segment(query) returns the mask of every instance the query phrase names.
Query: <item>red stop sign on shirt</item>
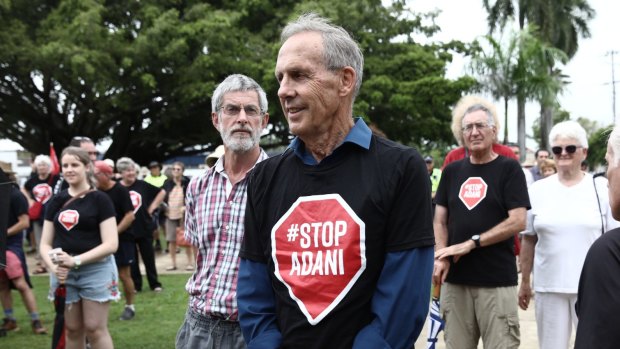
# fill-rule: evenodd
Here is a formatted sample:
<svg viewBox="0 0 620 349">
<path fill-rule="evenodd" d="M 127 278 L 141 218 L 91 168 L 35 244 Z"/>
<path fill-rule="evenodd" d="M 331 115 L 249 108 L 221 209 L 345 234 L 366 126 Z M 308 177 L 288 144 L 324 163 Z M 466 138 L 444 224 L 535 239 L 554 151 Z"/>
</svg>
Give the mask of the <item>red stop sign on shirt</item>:
<svg viewBox="0 0 620 349">
<path fill-rule="evenodd" d="M 300 197 L 273 227 L 271 235 L 272 249 L 276 277 L 286 285 L 291 296 L 296 302 L 310 324 L 315 325 L 331 312 L 346 295 L 366 268 L 365 241 L 365 225 L 340 195 L 335 194 Z"/>
<path fill-rule="evenodd" d="M 67 210 L 63 211 L 59 214 L 58 219 L 59 223 L 68 231 L 69 231 L 79 223 L 79 212 L 75 210 Z"/>
<path fill-rule="evenodd" d="M 129 192 L 132 204 L 134 208 L 133 212 L 136 213 L 142 205 L 142 195 L 139 193 L 133 190 L 130 190 Z"/>
<path fill-rule="evenodd" d="M 486 197 L 488 186 L 484 180 L 480 177 L 470 177 L 462 184 L 459 193 L 459 198 L 465 205 L 470 211 L 477 206 Z"/>
</svg>

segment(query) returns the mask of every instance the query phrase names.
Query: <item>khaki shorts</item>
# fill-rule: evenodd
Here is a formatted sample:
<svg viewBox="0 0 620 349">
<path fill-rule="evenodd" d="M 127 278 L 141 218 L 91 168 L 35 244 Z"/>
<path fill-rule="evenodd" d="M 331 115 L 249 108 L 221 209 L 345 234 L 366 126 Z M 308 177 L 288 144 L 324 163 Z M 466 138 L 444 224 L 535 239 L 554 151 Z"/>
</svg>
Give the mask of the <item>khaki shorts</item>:
<svg viewBox="0 0 620 349">
<path fill-rule="evenodd" d="M 517 304 L 517 286 L 501 287 L 479 287 L 445 283 L 442 287 L 440 302 L 440 309 L 445 322 L 444 337 L 447 349 L 460 349 L 477 348 L 479 337 L 483 338 L 484 348 L 518 348 L 520 343 L 520 333 Z"/>
<path fill-rule="evenodd" d="M 181 219 L 170 219 L 166 218 L 165 227 L 166 237 L 166 241 L 171 242 L 175 242 L 176 240 L 176 228 L 181 226 Z"/>
</svg>

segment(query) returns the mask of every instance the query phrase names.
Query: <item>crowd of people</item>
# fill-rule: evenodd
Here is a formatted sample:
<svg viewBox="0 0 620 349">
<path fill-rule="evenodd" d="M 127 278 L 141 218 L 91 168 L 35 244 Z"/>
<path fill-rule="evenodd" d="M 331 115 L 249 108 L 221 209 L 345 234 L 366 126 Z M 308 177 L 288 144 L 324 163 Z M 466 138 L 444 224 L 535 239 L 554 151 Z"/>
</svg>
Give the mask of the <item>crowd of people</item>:
<svg viewBox="0 0 620 349">
<path fill-rule="evenodd" d="M 258 82 L 242 74 L 229 75 L 213 90 L 211 120 L 224 145 L 207 160 L 211 168 L 190 179 L 184 176 L 184 163 L 173 162 L 168 178 L 157 161 L 149 164 L 151 174 L 140 180 L 137 163 L 125 156 L 114 163 L 98 160 L 93 141 L 79 136 L 61 154 L 62 176 L 51 174 L 49 157 L 35 157 L 36 172 L 21 190 L 12 188 L 9 224 L 8 268 L 0 273 L 0 298 L 5 311 L 4 329 L 15 327 L 9 284 L 18 289 L 31 316 L 34 333 L 45 333 L 29 284 L 21 233 L 30 224 L 39 262 L 37 272 L 50 274 L 51 294 L 66 287 L 65 331 L 67 348 L 113 348 L 113 340 L 107 328 L 110 302 L 124 296 L 125 306 L 119 320 L 131 320 L 137 312 L 134 293 L 143 290 L 138 257 L 142 259 L 150 289 L 162 292 L 154 259 L 162 226 L 172 262 L 166 270 L 177 270 L 177 247 L 185 246 L 191 275 L 184 287 L 189 295 L 186 314 L 175 339 L 176 348 L 412 348 L 428 315 L 431 284 L 441 291 L 440 306 L 447 348 L 477 348 L 480 338 L 488 348 L 518 348 L 521 342 L 518 307 L 526 310 L 534 297 L 539 348 L 568 348 L 572 328 L 576 328 L 576 348 L 611 348 L 620 344 L 620 335 L 610 320 L 620 309 L 618 268 L 620 201 L 620 130 L 612 131 L 606 156 L 609 180 L 581 169 L 589 151 L 586 131 L 573 120 L 555 124 L 549 135 L 550 148 L 536 151 L 536 164 L 526 170 L 519 164 L 516 149 L 498 143 L 499 122 L 494 105 L 477 96 L 464 96 L 453 109 L 452 130 L 459 147 L 447 154 L 441 170 L 434 168 L 434 158 L 380 136 L 361 118 L 353 118 L 353 104 L 361 86 L 364 60 L 360 47 L 344 29 L 311 12 L 292 21 L 283 29 L 275 69 L 280 103 L 293 138 L 285 152 L 268 158 L 259 140 L 269 121 L 267 96 Z M 40 213 L 29 218 L 29 208 L 41 204 Z M 601 296 L 607 304 L 595 304 Z"/>
</svg>

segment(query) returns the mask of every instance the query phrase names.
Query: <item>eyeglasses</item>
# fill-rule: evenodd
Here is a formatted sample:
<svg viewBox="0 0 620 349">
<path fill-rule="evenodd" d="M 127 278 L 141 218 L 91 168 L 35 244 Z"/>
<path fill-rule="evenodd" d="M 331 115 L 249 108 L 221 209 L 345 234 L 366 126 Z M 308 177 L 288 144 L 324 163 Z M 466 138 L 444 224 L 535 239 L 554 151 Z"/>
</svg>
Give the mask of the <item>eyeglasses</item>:
<svg viewBox="0 0 620 349">
<path fill-rule="evenodd" d="M 182 169 L 180 168 L 172 168 L 173 171 L 182 171 Z"/>
<path fill-rule="evenodd" d="M 564 149 L 568 154 L 574 154 L 578 148 L 582 148 L 579 146 L 573 145 L 569 145 L 565 147 L 564 148 L 560 146 L 555 146 L 551 148 L 553 154 L 557 155 L 561 155 Z"/>
<path fill-rule="evenodd" d="M 469 134 L 473 132 L 474 128 L 479 129 L 477 130 L 481 131 L 487 128 L 494 126 L 486 123 L 471 123 L 473 124 L 469 124 L 462 127 L 462 131 L 465 133 Z"/>
<path fill-rule="evenodd" d="M 262 111 L 257 106 L 251 105 L 244 105 L 246 106 L 240 105 L 228 104 L 220 108 L 223 112 L 225 114 L 229 116 L 237 116 L 244 109 L 246 116 L 251 117 L 256 117 L 262 114 Z"/>
</svg>

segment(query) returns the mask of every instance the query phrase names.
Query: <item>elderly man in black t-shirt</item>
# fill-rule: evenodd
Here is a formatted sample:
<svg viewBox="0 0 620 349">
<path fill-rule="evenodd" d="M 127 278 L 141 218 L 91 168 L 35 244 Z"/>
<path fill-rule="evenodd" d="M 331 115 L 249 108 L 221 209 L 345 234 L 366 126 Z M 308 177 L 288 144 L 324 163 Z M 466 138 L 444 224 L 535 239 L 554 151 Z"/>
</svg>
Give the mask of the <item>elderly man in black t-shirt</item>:
<svg viewBox="0 0 620 349">
<path fill-rule="evenodd" d="M 527 210 L 530 206 L 525 177 L 518 162 L 495 153 L 491 148 L 497 136 L 493 115 L 495 109 L 490 103 L 482 102 L 467 107 L 462 120 L 463 137 L 465 145 L 471 152 L 469 157 L 450 164 L 444 169 L 437 193 L 434 223 L 436 246 L 433 280 L 436 285 L 443 284 L 441 307 L 446 321 L 445 336 L 446 348 L 476 348 L 481 335 L 486 348 L 518 348 L 520 341 L 517 302 L 517 275 L 513 235 L 525 229 Z"/>
<path fill-rule="evenodd" d="M 114 255 L 120 278 L 123 285 L 123 290 L 125 295 L 126 303 L 124 310 L 120 317 L 120 320 L 130 320 L 135 316 L 134 295 L 135 288 L 131 274 L 130 268 L 135 258 L 135 245 L 133 232 L 131 228 L 132 222 L 135 220 L 134 209 L 129 192 L 126 188 L 116 181 L 112 180 L 114 174 L 112 169 L 105 161 L 95 161 L 94 171 L 98 189 L 108 194 L 114 205 L 119 237 L 119 243 L 118 248 Z"/>
<path fill-rule="evenodd" d="M 374 135 L 363 119 L 353 117 L 353 103 L 362 83 L 363 57 L 360 47 L 345 30 L 314 14 L 306 14 L 286 26 L 282 34 L 283 43 L 278 55 L 275 72 L 279 85 L 278 95 L 291 132 L 296 137 L 284 153 L 257 164 L 251 174 L 248 188 L 244 243 L 240 252 L 239 285 L 237 295 L 240 323 L 248 348 L 411 348 L 422 328 L 429 306 L 434 241 L 431 217 L 431 189 L 424 161 L 416 150 Z"/>
</svg>

